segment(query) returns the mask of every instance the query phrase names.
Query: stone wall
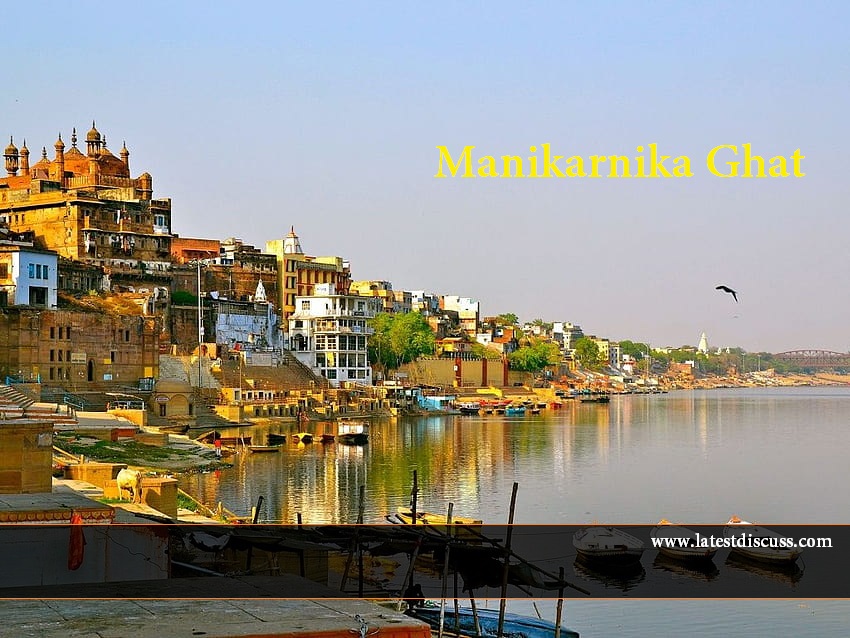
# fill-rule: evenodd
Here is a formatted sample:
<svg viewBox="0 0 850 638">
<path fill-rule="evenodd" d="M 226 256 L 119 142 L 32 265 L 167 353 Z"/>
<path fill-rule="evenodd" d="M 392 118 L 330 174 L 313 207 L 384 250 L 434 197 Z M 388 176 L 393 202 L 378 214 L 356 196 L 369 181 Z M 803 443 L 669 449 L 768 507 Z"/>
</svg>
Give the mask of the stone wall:
<svg viewBox="0 0 850 638">
<path fill-rule="evenodd" d="M 52 488 L 53 425 L 49 422 L 43 422 L 20 419 L 0 421 L 0 493 L 7 494 L 34 493 L 50 492 Z"/>
</svg>

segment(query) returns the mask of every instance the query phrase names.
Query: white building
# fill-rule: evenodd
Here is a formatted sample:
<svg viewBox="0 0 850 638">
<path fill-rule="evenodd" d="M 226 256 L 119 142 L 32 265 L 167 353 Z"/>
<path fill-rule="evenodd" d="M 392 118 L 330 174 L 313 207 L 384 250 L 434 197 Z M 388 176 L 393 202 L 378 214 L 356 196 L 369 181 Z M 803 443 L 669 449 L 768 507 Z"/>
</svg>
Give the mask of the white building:
<svg viewBox="0 0 850 638">
<path fill-rule="evenodd" d="M 313 296 L 299 296 L 295 298 L 295 312 L 289 316 L 289 347 L 296 358 L 318 374 L 328 379 L 332 386 L 338 387 L 347 382 L 372 385 L 372 371 L 367 358 L 368 336 L 373 331 L 366 323 L 380 311 L 380 300 L 376 298 L 347 295 L 336 295 L 334 284 L 316 284 Z"/>
<path fill-rule="evenodd" d="M 14 242 L 2 241 L 0 245 L 0 306 L 18 306 L 25 305 L 52 308 L 57 307 L 57 276 L 58 256 L 56 252 L 42 250 Z"/>
</svg>

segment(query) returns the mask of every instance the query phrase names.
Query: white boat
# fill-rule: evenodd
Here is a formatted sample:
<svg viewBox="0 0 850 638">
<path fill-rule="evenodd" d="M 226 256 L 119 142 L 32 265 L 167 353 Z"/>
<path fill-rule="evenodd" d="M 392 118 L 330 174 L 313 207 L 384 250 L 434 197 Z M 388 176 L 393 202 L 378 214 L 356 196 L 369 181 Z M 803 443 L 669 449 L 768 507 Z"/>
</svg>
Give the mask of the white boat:
<svg viewBox="0 0 850 638">
<path fill-rule="evenodd" d="M 730 548 L 731 552 L 752 560 L 772 564 L 787 564 L 794 563 L 801 554 L 803 550 L 795 546 L 794 539 L 785 536 L 766 528 L 741 519 L 734 515 L 727 523 L 723 530 L 724 541 Z"/>
<path fill-rule="evenodd" d="M 340 420 L 337 424 L 337 432 L 336 436 L 340 443 L 361 445 L 368 443 L 369 425 L 362 421 L 346 420 Z"/>
<path fill-rule="evenodd" d="M 644 550 L 644 543 L 639 539 L 617 528 L 600 526 L 579 529 L 573 536 L 573 545 L 577 552 L 579 557 L 590 561 L 615 565 L 621 565 L 639 562 Z"/>
<path fill-rule="evenodd" d="M 698 533 L 689 528 L 673 524 L 663 518 L 650 532 L 650 536 L 653 540 L 653 546 L 657 548 L 659 554 L 672 559 L 683 561 L 711 560 L 717 552 L 716 548 L 700 546 L 698 542 L 699 537 Z M 666 546 L 661 540 L 670 539 L 670 543 Z"/>
</svg>

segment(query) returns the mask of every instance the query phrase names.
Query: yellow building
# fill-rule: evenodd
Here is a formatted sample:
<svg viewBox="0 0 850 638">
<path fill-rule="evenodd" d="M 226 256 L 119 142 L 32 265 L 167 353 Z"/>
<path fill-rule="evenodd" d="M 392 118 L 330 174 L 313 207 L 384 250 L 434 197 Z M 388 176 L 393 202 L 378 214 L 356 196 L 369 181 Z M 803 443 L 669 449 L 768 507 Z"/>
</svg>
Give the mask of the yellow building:
<svg viewBox="0 0 850 638">
<path fill-rule="evenodd" d="M 65 258 L 104 267 L 107 274 L 137 280 L 160 277 L 170 269 L 171 215 L 171 199 L 152 199 L 152 176 L 145 172 L 136 178 L 131 177 L 128 150 L 124 144 L 117 157 L 108 150 L 105 137 L 92 124 L 92 128 L 86 135 L 86 153 L 77 148 L 76 128 L 71 136 L 71 148 L 67 151 L 61 135 L 54 145 L 54 159 L 48 159 L 46 147 L 38 163 L 30 164 L 29 151 L 25 141 L 19 150 L 11 140 L 4 153 L 7 176 L 0 179 L 0 221 L 17 233 L 32 231 L 40 244 Z"/>
<path fill-rule="evenodd" d="M 281 310 L 283 325 L 286 325 L 286 319 L 295 312 L 295 297 L 313 295 L 316 284 L 333 284 L 337 295 L 348 295 L 351 281 L 349 264 L 341 257 L 313 257 L 304 254 L 293 226 L 289 234 L 283 239 L 266 242 L 265 252 L 276 256 L 278 269 L 278 306 Z"/>
</svg>

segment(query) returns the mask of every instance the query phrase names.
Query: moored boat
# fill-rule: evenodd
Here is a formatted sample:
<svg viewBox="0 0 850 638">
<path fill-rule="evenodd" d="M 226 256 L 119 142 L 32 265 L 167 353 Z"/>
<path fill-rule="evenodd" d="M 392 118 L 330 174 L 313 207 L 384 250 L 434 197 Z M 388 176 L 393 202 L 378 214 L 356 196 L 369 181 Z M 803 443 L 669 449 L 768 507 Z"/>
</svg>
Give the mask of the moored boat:
<svg viewBox="0 0 850 638">
<path fill-rule="evenodd" d="M 368 443 L 368 424 L 362 421 L 354 421 L 340 420 L 337 424 L 337 438 L 341 443 L 348 444 L 356 444 L 360 445 Z"/>
<path fill-rule="evenodd" d="M 464 415 L 477 415 L 481 409 L 481 405 L 480 402 L 462 402 L 457 405 L 457 409 Z"/>
<path fill-rule="evenodd" d="M 506 407 L 504 412 L 506 416 L 515 415 L 524 415 L 526 410 L 525 406 L 519 405 L 521 406 L 510 406 Z"/>
<path fill-rule="evenodd" d="M 610 403 L 610 396 L 607 394 L 597 394 L 595 395 L 589 395 L 581 396 L 580 402 L 585 403 Z"/>
<path fill-rule="evenodd" d="M 295 434 L 291 435 L 292 440 L 296 442 L 305 443 L 312 443 L 314 437 L 312 433 L 306 432 L 300 432 Z"/>
<path fill-rule="evenodd" d="M 430 512 L 416 512 L 416 525 L 430 525 L 433 527 L 446 526 L 446 514 L 434 514 Z M 409 525 L 413 524 L 413 513 L 409 507 L 399 507 L 395 513 L 393 522 L 401 523 L 405 525 Z M 475 518 L 468 518 L 461 516 L 452 516 L 452 525 L 481 526 L 484 522 Z M 390 517 L 391 522 L 394 517 Z"/>
<path fill-rule="evenodd" d="M 281 444 L 286 442 L 286 435 L 280 434 L 269 433 L 267 436 L 267 445 L 276 445 Z"/>
<path fill-rule="evenodd" d="M 463 635 L 472 638 L 492 637 L 497 635 L 499 622 L 499 609 L 478 608 L 474 611 L 470 608 L 459 608 L 456 615 L 452 605 L 444 609 L 443 628 L 445 632 L 453 632 L 456 624 Z M 505 612 L 502 635 L 507 638 L 554 638 L 556 623 L 531 617 Z M 411 616 L 427 623 L 437 632 L 440 627 L 440 606 L 416 606 L 406 612 Z M 564 638 L 579 638 L 579 633 L 561 625 L 560 636 Z M 476 632 L 476 614 L 480 633 Z"/>
<path fill-rule="evenodd" d="M 614 565 L 621 565 L 639 562 L 644 550 L 644 543 L 639 539 L 619 529 L 611 527 L 587 527 L 579 530 L 574 534 L 572 542 L 574 547 L 581 558 L 595 562 Z"/>
<path fill-rule="evenodd" d="M 246 447 L 250 452 L 254 453 L 258 453 L 279 452 L 280 449 L 278 445 L 268 445 L 264 446 L 256 445 L 250 445 Z"/>
<path fill-rule="evenodd" d="M 698 533 L 691 529 L 673 524 L 663 518 L 650 532 L 650 536 L 659 553 L 668 558 L 683 561 L 710 561 L 717 552 L 716 548 L 700 546 Z"/>
<path fill-rule="evenodd" d="M 770 564 L 787 564 L 794 563 L 801 554 L 803 549 L 798 548 L 792 538 L 784 536 L 774 531 L 743 520 L 736 516 L 732 516 L 722 531 L 725 542 L 730 546 L 731 553 L 735 553 L 748 559 Z"/>
</svg>

